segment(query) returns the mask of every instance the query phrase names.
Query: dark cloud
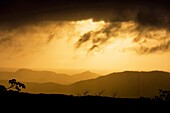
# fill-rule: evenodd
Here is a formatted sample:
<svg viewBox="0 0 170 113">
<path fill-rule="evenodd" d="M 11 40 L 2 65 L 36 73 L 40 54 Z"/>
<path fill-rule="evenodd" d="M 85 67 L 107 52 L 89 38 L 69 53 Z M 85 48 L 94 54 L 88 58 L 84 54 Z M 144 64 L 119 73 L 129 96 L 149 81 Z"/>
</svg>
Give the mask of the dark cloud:
<svg viewBox="0 0 170 113">
<path fill-rule="evenodd" d="M 96 20 L 117 21 L 125 21 L 134 20 L 144 25 L 151 25 L 165 27 L 170 26 L 166 24 L 169 23 L 170 17 L 169 9 L 170 9 L 169 5 L 168 0 L 113 0 L 104 0 L 106 1 L 98 0 L 63 0 L 61 1 L 51 0 L 2 0 L 0 2 L 0 13 L 1 17 L 0 20 L 0 24 L 7 24 L 11 26 L 20 26 L 20 25 L 33 23 L 38 21 L 47 20 L 78 20 L 90 18 L 94 18 Z"/>
<path fill-rule="evenodd" d="M 170 14 L 168 10 L 162 9 L 158 9 L 152 8 L 154 9 L 148 8 L 147 12 L 146 10 L 139 11 L 136 18 L 136 21 L 140 24 L 144 26 L 151 26 L 159 28 L 168 28 L 169 30 L 170 24 Z"/>
<path fill-rule="evenodd" d="M 66 20 L 75 20 L 73 21 L 91 18 L 94 18 L 94 20 L 117 21 L 129 21 L 131 20 L 136 21 L 141 24 L 144 25 L 160 27 L 168 27 L 169 29 L 170 17 L 170 12 L 169 14 L 170 6 L 168 0 L 103 0 L 105 1 L 99 0 L 64 0 L 60 1 L 56 0 L 1 0 L 0 3 L 0 28 L 9 27 L 16 27 L 21 26 L 27 24 L 33 24 L 40 21 L 47 20 L 65 21 Z"/>
<path fill-rule="evenodd" d="M 153 47 L 142 47 L 144 46 L 140 47 L 139 51 L 136 51 L 141 54 L 145 53 L 149 53 L 162 52 L 170 50 L 170 40 L 166 42 L 165 42 Z"/>
<path fill-rule="evenodd" d="M 93 30 L 86 33 L 81 37 L 80 38 L 76 44 L 76 48 L 82 47 L 80 46 L 84 43 L 90 42 L 90 43 L 92 46 L 88 48 L 88 51 L 91 51 L 97 48 L 98 48 L 98 49 L 104 45 L 108 44 L 110 40 L 115 38 L 119 38 L 120 33 L 124 33 L 127 31 L 124 29 L 122 29 L 121 22 L 114 22 L 110 23 L 106 23 L 102 28 L 95 31 L 93 31 Z"/>
<path fill-rule="evenodd" d="M 88 32 L 84 34 L 78 41 L 76 45 L 77 48 L 81 46 L 81 44 L 89 40 L 91 36 L 91 32 Z"/>
<path fill-rule="evenodd" d="M 97 48 L 98 50 L 98 45 L 94 45 L 89 49 L 89 53 L 90 52 L 95 49 Z"/>
<path fill-rule="evenodd" d="M 119 28 L 120 30 L 120 23 L 111 23 L 113 24 L 106 25 L 100 29 L 96 31 L 90 31 L 86 33 L 82 36 L 80 38 L 76 44 L 76 48 L 82 47 L 81 46 L 82 44 L 88 42 L 86 41 L 90 41 L 92 45 L 93 46 L 89 48 L 89 51 L 91 51 L 97 47 L 99 47 L 99 46 L 104 44 L 108 42 L 107 41 L 111 38 L 112 38 L 112 36 L 116 35 L 117 32 L 116 32 Z"/>
<path fill-rule="evenodd" d="M 108 43 L 112 39 L 119 36 L 119 33 L 126 33 L 126 30 L 121 29 L 121 23 L 124 22 L 135 21 L 139 26 L 133 29 L 132 28 L 132 32 L 137 31 L 138 35 L 134 39 L 134 43 L 139 43 L 143 40 L 144 45 L 150 39 L 159 40 L 154 38 L 158 36 L 151 36 L 147 30 L 151 31 L 156 29 L 165 29 L 169 33 L 170 23 L 170 5 L 168 0 L 102 0 L 64 0 L 60 1 L 56 0 L 0 0 L 0 31 L 4 32 L 4 31 L 8 30 L 10 31 L 16 29 L 22 28 L 22 26 L 31 25 L 35 25 L 40 22 L 47 20 L 48 21 L 71 21 L 82 20 L 92 18 L 96 21 L 103 20 L 106 22 L 110 22 L 110 24 L 97 31 L 90 31 L 81 36 L 79 40 L 77 41 L 76 46 L 78 49 L 84 43 L 91 42 L 91 47 L 87 48 L 91 51 L 104 45 Z M 158 51 L 164 51 L 169 49 L 168 42 L 162 40 L 161 44 L 149 48 L 141 45 L 141 52 L 151 53 Z M 10 40 L 14 40 L 12 36 L 5 35 L 0 37 L 0 45 L 7 44 L 11 42 Z M 47 44 L 53 40 L 56 33 L 50 30 L 49 34 L 47 37 Z M 164 40 L 170 40 L 168 35 L 164 36 Z M 24 32 L 23 30 L 19 32 Z"/>
<path fill-rule="evenodd" d="M 31 26 L 24 26 L 14 29 L 6 29 L 0 30 L 0 51 L 2 52 L 14 51 L 12 52 L 18 54 L 22 53 L 26 54 L 27 52 L 31 52 L 36 51 L 36 52 L 42 48 L 44 44 L 51 42 L 55 35 L 52 31 L 51 33 L 51 29 L 47 29 L 47 27 L 43 28 L 45 26 L 36 24 L 37 25 Z M 41 36 L 42 33 L 46 33 L 45 39 L 44 36 Z"/>
<path fill-rule="evenodd" d="M 121 38 L 131 38 L 134 40 L 131 42 L 137 44 L 137 46 L 134 46 L 133 50 L 135 49 L 137 53 L 142 54 L 160 52 L 160 51 L 163 52 L 168 51 L 170 47 L 170 34 L 168 29 L 162 28 L 159 29 L 155 27 L 151 26 L 145 26 L 145 27 L 138 23 L 133 22 L 129 21 L 130 22 L 116 22 L 106 23 L 102 28 L 95 31 L 93 31 L 93 30 L 86 33 L 81 37 L 80 38 L 76 44 L 77 44 L 76 48 L 83 46 L 83 43 L 87 43 L 92 46 L 88 46 L 88 51 L 90 52 L 97 49 L 98 50 L 102 49 L 103 47 L 109 45 L 110 43 L 114 44 L 114 41 L 117 39 Z M 127 33 L 129 36 L 127 37 Z M 136 34 L 134 35 L 131 34 Z"/>
<path fill-rule="evenodd" d="M 6 37 L 1 37 L 0 40 L 0 45 L 4 43 L 8 42 L 13 38 L 9 36 L 4 36 Z"/>
<path fill-rule="evenodd" d="M 55 35 L 55 33 L 50 33 L 47 40 L 47 44 L 53 40 Z"/>
</svg>

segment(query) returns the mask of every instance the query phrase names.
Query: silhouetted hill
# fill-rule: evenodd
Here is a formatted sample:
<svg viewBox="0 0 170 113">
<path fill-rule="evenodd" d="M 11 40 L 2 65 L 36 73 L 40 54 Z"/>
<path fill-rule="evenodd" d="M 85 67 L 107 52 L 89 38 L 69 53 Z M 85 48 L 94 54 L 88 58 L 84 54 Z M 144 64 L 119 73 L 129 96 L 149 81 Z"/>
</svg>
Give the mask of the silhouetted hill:
<svg viewBox="0 0 170 113">
<path fill-rule="evenodd" d="M 159 94 L 158 89 L 170 90 L 170 73 L 161 71 L 140 72 L 132 71 L 124 71 L 126 72 L 121 72 L 113 73 L 106 75 L 93 79 L 80 81 L 72 84 L 70 85 L 62 85 L 54 83 L 39 83 L 23 82 L 25 83 L 27 87 L 26 91 L 32 93 L 47 93 L 56 94 L 54 93 L 77 95 L 85 95 L 83 94 L 98 95 L 116 97 L 126 98 L 145 97 L 153 97 Z M 7 80 L 5 84 L 8 84 Z M 1 80 L 0 83 L 1 85 Z"/>
<path fill-rule="evenodd" d="M 50 82 L 46 83 L 34 83 L 28 82 L 24 84 L 27 86 L 26 92 L 27 90 L 27 92 L 38 93 L 53 94 L 65 94 L 63 93 L 69 94 L 69 90 L 67 86 L 68 85 L 63 85 L 55 83 Z M 65 92 L 68 91 L 68 93 Z"/>
<path fill-rule="evenodd" d="M 77 74 L 72 76 L 65 74 L 61 73 L 57 73 L 50 71 L 38 71 L 27 69 L 20 69 L 15 72 L 0 72 L 0 79 L 3 80 L 7 80 L 15 78 L 20 81 L 29 82 L 36 82 L 40 83 L 49 82 L 53 82 L 61 84 L 70 84 L 81 80 L 85 80 L 93 78 L 98 76 L 100 76 L 96 74 L 91 72 L 85 72 Z"/>
<path fill-rule="evenodd" d="M 55 82 L 61 84 L 69 84 L 70 82 L 71 76 L 67 75 L 68 74 L 57 73 L 49 71 L 38 71 L 26 69 L 20 69 L 16 71 L 13 75 L 13 77 L 14 77 L 19 80 L 21 81 L 30 82 L 37 82 L 41 83 L 48 82 Z"/>
<path fill-rule="evenodd" d="M 114 96 L 115 92 L 118 98 L 119 97 L 130 97 L 130 98 L 143 96 L 146 97 L 152 97 L 156 95 L 158 95 L 158 89 L 170 89 L 170 73 L 161 71 L 142 72 L 129 71 L 125 71 L 125 72 L 112 73 L 104 76 L 99 77 L 95 79 L 87 80 L 78 82 L 71 85 L 71 86 L 74 91 L 72 92 L 80 92 L 88 89 L 90 94 L 94 94 L 99 92 L 103 90 L 105 90 L 106 91 L 102 94 L 104 95 L 109 96 Z"/>
<path fill-rule="evenodd" d="M 50 71 L 38 71 L 27 69 L 20 69 L 15 72 L 0 72 L 0 79 L 3 80 L 7 80 L 15 78 L 19 80 L 19 81 L 30 82 L 36 82 L 40 83 L 49 82 L 54 82 L 62 84 L 69 84 L 70 82 L 70 80 L 71 76 L 66 74 L 52 72 Z"/>
<path fill-rule="evenodd" d="M 64 94 L 72 93 L 70 92 L 69 91 L 69 87 L 66 85 L 62 85 L 57 83 L 49 82 L 42 83 L 28 82 L 22 82 L 25 84 L 26 88 L 27 89 L 22 89 L 23 92 L 32 93 L 38 94 L 42 93 L 47 94 L 63 94 L 66 93 Z M 4 87 L 9 87 L 10 85 L 7 80 L 0 80 L 0 84 L 6 86 Z M 67 93 L 66 92 L 67 90 Z"/>
<path fill-rule="evenodd" d="M 72 75 L 73 79 L 76 81 L 84 80 L 96 78 L 100 76 L 100 75 L 97 74 L 89 71 L 86 71 L 84 72 Z"/>
</svg>

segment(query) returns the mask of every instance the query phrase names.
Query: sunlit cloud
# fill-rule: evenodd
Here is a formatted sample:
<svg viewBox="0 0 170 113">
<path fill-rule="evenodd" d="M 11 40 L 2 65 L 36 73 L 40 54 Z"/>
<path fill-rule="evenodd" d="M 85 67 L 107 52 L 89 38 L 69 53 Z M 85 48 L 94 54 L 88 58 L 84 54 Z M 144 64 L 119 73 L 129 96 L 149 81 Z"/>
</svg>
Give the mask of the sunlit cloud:
<svg viewBox="0 0 170 113">
<path fill-rule="evenodd" d="M 128 21 L 126 22 L 105 22 L 99 29 L 91 30 L 87 31 L 86 33 L 82 34 L 76 44 L 76 48 L 78 48 L 85 43 L 88 43 L 88 51 L 92 51 L 96 49 L 98 50 L 108 46 L 117 44 L 117 41 L 121 39 L 123 40 L 121 41 L 120 41 L 119 45 L 122 45 L 123 41 L 127 39 L 129 41 L 130 38 L 131 40 L 131 41 L 129 45 L 123 46 L 123 48 L 120 46 L 116 48 L 119 50 L 122 48 L 122 50 L 135 50 L 137 53 L 142 54 L 148 53 L 161 52 L 168 51 L 169 49 L 169 42 L 170 40 L 169 33 L 168 29 L 162 28 L 159 29 L 154 27 L 144 27 L 137 23 L 133 21 Z M 78 26 L 82 27 L 81 25 Z"/>
<path fill-rule="evenodd" d="M 0 50 L 4 52 L 8 52 L 8 50 L 13 51 L 12 53 L 22 54 L 33 53 L 41 50 L 49 46 L 51 42 L 61 39 L 65 40 L 64 45 L 70 43 L 73 48 L 80 50 L 86 51 L 86 53 L 93 52 L 97 52 L 102 51 L 108 48 L 111 50 L 120 52 L 133 51 L 139 54 L 144 54 L 169 51 L 170 47 L 169 45 L 170 41 L 170 37 L 169 30 L 165 28 L 158 28 L 150 26 L 145 27 L 138 23 L 134 21 L 121 21 L 123 22 L 117 21 L 113 22 L 99 21 L 93 21 L 93 19 L 85 19 L 87 20 L 71 21 L 43 21 L 36 24 L 32 24 L 24 26 L 19 27 L 16 29 L 5 29 L 0 31 Z"/>
</svg>

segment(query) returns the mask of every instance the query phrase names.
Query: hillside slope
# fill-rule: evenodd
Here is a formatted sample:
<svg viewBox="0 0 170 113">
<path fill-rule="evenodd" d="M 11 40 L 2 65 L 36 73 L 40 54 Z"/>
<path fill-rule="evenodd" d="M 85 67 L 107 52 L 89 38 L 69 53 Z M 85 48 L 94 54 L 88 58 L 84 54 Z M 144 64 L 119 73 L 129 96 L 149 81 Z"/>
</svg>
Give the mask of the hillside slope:
<svg viewBox="0 0 170 113">
<path fill-rule="evenodd" d="M 159 71 L 141 72 L 126 71 L 124 72 L 113 73 L 106 75 L 93 79 L 80 81 L 72 84 L 70 85 L 63 85 L 49 82 L 47 83 L 31 83 L 25 82 L 25 83 L 27 87 L 26 91 L 33 93 L 58 93 L 63 94 L 82 95 L 86 93 L 83 92 L 88 92 L 85 94 L 95 95 L 99 95 L 106 96 L 126 98 L 145 97 L 153 97 L 157 95 L 158 95 L 158 90 L 161 89 L 166 90 L 170 90 L 170 73 L 166 72 Z M 5 83 L 8 84 L 7 80 Z M 0 81 L 1 85 L 2 81 Z"/>
<path fill-rule="evenodd" d="M 71 86 L 73 90 L 73 92 L 81 92 L 87 90 L 89 90 L 89 93 L 94 94 L 104 90 L 104 92 L 103 94 L 107 96 L 114 96 L 116 92 L 117 97 L 141 97 L 139 96 L 149 97 L 154 96 L 158 94 L 158 89 L 170 89 L 170 73 L 166 72 L 158 71 L 145 72 L 141 72 L 125 71 L 126 72 L 112 73 L 111 74 L 99 77 L 96 79 L 82 81 L 72 84 Z"/>
</svg>

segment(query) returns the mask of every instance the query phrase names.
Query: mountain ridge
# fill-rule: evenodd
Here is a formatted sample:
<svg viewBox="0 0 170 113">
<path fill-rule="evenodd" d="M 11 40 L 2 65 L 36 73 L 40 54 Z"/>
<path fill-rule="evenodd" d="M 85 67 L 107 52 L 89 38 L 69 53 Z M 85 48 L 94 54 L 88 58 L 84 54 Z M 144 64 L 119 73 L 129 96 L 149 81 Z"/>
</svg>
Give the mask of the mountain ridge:
<svg viewBox="0 0 170 113">
<path fill-rule="evenodd" d="M 33 93 L 50 93 L 54 94 L 58 93 L 61 94 L 82 95 L 86 92 L 91 95 L 96 95 L 103 91 L 102 95 L 105 96 L 113 96 L 125 98 L 145 97 L 153 97 L 159 94 L 159 89 L 170 90 L 170 74 L 169 72 L 159 71 L 149 71 L 145 72 L 135 71 L 125 71 L 123 72 L 116 72 L 105 75 L 95 78 L 86 80 L 82 80 L 71 84 L 64 85 L 56 83 L 51 82 L 41 83 L 37 83 L 23 82 L 25 83 L 27 87 L 27 91 Z M 7 80 L 4 84 L 8 84 Z"/>
<path fill-rule="evenodd" d="M 100 75 L 93 73 L 89 71 L 84 72 L 72 75 L 70 75 L 62 73 L 58 73 L 51 71 L 41 70 L 43 71 L 38 70 L 34 70 L 23 68 L 21 68 L 14 72 L 0 72 L 0 79 L 8 80 L 9 79 L 15 78 L 21 81 L 28 82 L 37 82 L 41 83 L 48 82 L 53 82 L 61 84 L 69 84 L 82 80 L 94 78 Z"/>
</svg>

